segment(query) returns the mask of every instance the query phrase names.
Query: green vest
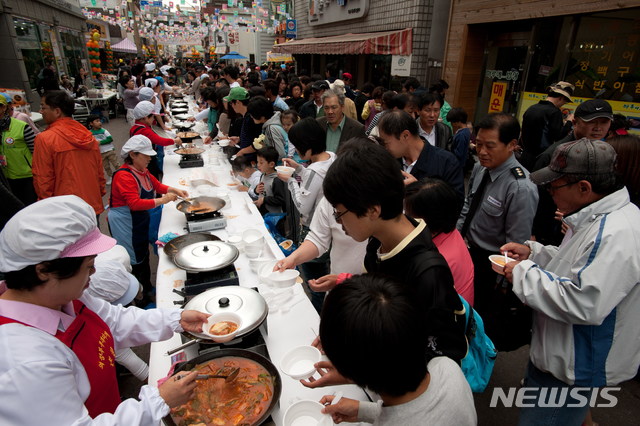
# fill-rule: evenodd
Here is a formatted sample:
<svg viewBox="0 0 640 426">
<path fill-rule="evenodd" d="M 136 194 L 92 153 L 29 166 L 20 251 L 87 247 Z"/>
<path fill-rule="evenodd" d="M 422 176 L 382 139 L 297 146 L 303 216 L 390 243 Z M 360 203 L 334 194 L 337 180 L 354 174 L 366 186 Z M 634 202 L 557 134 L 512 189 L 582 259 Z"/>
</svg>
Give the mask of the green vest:
<svg viewBox="0 0 640 426">
<path fill-rule="evenodd" d="M 24 130 L 28 123 L 12 118 L 8 131 L 2 132 L 2 143 L 0 146 L 0 155 L 5 155 L 6 166 L 2 168 L 5 175 L 8 179 L 18 179 L 32 177 L 32 155 L 28 148 L 24 139 Z"/>
</svg>

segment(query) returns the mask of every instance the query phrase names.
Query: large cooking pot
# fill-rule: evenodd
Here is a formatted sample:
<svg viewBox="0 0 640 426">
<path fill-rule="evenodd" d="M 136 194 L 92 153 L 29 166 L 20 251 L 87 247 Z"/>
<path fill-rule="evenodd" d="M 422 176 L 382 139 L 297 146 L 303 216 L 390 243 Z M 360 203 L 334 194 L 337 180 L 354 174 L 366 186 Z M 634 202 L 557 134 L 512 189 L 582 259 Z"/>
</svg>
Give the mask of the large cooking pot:
<svg viewBox="0 0 640 426">
<path fill-rule="evenodd" d="M 193 297 L 185 306 L 184 310 L 194 310 L 211 314 L 226 312 L 232 312 L 240 316 L 242 320 L 242 324 L 235 338 L 239 338 L 252 332 L 262 325 L 268 315 L 268 306 L 264 298 L 255 290 L 250 288 L 237 286 L 222 286 L 209 289 Z M 216 344 L 209 336 L 201 332 L 183 332 L 184 337 L 193 339 L 168 351 L 168 356 L 197 343 Z"/>
<path fill-rule="evenodd" d="M 171 240 L 165 245 L 163 249 L 166 255 L 173 261 L 174 257 L 183 248 L 192 244 L 207 241 L 220 241 L 220 238 L 214 235 L 206 233 L 189 233 L 184 235 L 179 236 Z"/>
<path fill-rule="evenodd" d="M 180 211 L 186 214 L 188 218 L 195 217 L 210 213 L 214 213 L 222 209 L 226 204 L 226 202 L 220 198 L 214 197 L 208 197 L 203 196 L 190 199 L 190 202 L 182 201 L 175 206 Z"/>
<path fill-rule="evenodd" d="M 282 380 L 278 371 L 271 361 L 261 355 L 251 351 L 242 349 L 222 349 L 201 355 L 185 363 L 179 364 L 175 367 L 175 372 L 190 371 L 200 365 L 212 360 L 224 357 L 238 357 L 251 360 L 259 364 L 264 367 L 272 378 L 273 388 L 273 398 L 268 408 L 264 411 L 262 415 L 254 424 L 259 425 L 267 419 L 279 401 L 282 389 Z M 163 419 L 166 425 L 171 426 L 177 426 L 170 414 Z"/>
</svg>

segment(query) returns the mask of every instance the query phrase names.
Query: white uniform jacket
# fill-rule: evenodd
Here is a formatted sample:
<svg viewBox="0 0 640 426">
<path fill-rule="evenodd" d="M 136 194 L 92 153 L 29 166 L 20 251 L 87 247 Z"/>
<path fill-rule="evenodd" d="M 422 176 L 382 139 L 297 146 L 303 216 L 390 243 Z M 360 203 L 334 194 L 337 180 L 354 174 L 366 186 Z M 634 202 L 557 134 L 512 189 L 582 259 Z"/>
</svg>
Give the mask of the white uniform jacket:
<svg viewBox="0 0 640 426">
<path fill-rule="evenodd" d="M 128 399 L 121 403 L 114 414 L 106 413 L 91 419 L 84 404 L 90 392 L 90 386 L 85 370 L 75 354 L 61 341 L 44 331 L 17 323 L 0 326 L 0 417 L 0 424 L 25 426 L 48 425 L 55 426 L 88 425 L 158 425 L 161 418 L 169 413 L 169 407 L 160 396 L 157 387 L 147 385 L 142 387 L 139 396 L 140 400 Z M 145 310 L 112 305 L 85 293 L 80 300 L 103 319 L 111 328 L 116 348 L 130 347 L 167 339 L 172 336 L 174 331 L 182 331 L 179 323 L 181 311 L 177 309 L 166 310 L 160 309 Z"/>
<path fill-rule="evenodd" d="M 630 202 L 628 190 L 624 188 L 566 217 L 565 221 L 571 229 L 560 247 L 546 246 L 530 241 L 525 242 L 531 249 L 530 257 L 516 266 L 513 272 L 513 290 L 520 299 L 534 310 L 533 334 L 530 352 L 530 359 L 536 367 L 571 385 L 595 387 L 617 384 L 636 375 L 640 359 L 640 210 Z"/>
</svg>

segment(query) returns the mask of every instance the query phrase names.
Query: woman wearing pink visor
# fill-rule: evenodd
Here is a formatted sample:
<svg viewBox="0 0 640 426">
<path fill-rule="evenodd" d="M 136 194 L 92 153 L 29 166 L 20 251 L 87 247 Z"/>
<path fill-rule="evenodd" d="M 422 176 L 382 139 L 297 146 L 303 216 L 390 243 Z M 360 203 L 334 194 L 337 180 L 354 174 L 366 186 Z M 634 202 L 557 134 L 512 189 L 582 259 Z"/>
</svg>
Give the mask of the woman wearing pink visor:
<svg viewBox="0 0 640 426">
<path fill-rule="evenodd" d="M 143 386 L 138 400 L 130 399 L 121 402 L 115 372 L 115 348 L 135 346 L 169 338 L 176 331 L 199 331 L 209 315 L 200 312 L 156 309 L 146 311 L 133 307 L 114 306 L 83 292 L 89 285 L 96 255 L 113 247 L 116 240 L 99 233 L 93 208 L 77 196 L 69 195 L 41 200 L 19 211 L 6 225 L 0 234 L 0 271 L 5 272 L 5 282 L 0 283 L 0 399 L 0 416 L 3 424 L 20 425 L 69 425 L 73 424 L 128 425 L 157 425 L 170 408 L 185 403 L 192 397 L 195 386 L 195 372 L 179 380 L 169 380 L 159 387 Z"/>
</svg>

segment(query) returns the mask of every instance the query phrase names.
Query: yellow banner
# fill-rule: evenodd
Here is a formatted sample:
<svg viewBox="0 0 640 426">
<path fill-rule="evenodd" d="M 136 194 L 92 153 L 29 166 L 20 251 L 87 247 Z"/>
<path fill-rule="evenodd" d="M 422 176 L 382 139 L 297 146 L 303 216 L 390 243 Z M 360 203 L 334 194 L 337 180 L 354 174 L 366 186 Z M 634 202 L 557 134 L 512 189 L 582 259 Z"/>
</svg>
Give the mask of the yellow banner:
<svg viewBox="0 0 640 426">
<path fill-rule="evenodd" d="M 489 104 L 489 108 L 488 112 L 491 113 L 502 112 L 504 108 L 504 104 L 508 82 L 494 82 L 492 85 L 491 96 Z"/>
</svg>

